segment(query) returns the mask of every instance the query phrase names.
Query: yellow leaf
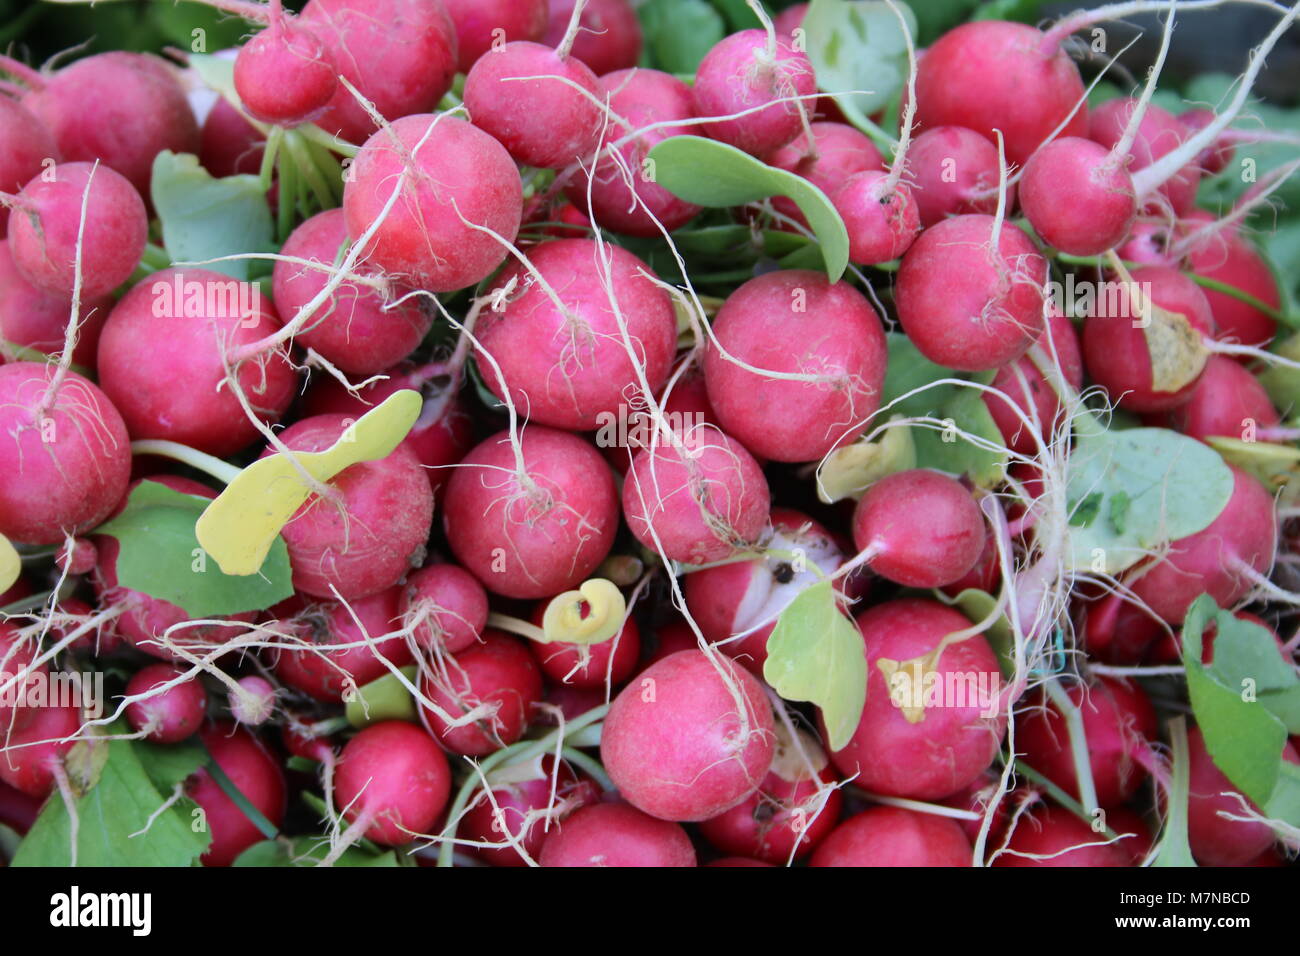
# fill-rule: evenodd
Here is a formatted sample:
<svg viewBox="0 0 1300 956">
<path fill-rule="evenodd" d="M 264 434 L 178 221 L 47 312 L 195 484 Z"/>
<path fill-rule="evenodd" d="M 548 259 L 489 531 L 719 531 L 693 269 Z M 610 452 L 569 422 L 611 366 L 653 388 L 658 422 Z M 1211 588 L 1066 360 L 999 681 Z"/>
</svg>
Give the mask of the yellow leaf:
<svg viewBox="0 0 1300 956">
<path fill-rule="evenodd" d="M 293 462 L 279 452 L 248 465 L 204 511 L 195 525 L 197 541 L 227 575 L 250 575 L 258 573 L 277 535 L 313 492 L 303 480 L 294 462 L 315 479 L 324 483 L 355 463 L 385 459 L 405 437 L 421 413 L 423 401 L 418 391 L 400 390 L 357 420 L 330 448 L 320 452 L 293 452 Z"/>
<path fill-rule="evenodd" d="M 871 442 L 859 441 L 833 451 L 826 459 L 819 470 L 817 491 L 819 499 L 828 504 L 850 497 L 860 498 L 871 484 L 888 475 L 916 467 L 917 458 L 914 440 L 909 428 L 896 426 L 885 431 L 879 440 Z M 890 421 L 899 420 L 903 416 L 893 416 Z"/>
<path fill-rule="evenodd" d="M 626 612 L 626 602 L 621 592 L 611 581 L 601 578 L 593 578 L 582 583 L 578 590 L 565 592 L 550 601 L 544 613 L 543 630 L 548 642 L 556 641 L 580 644 L 598 644 L 613 638 L 622 628 Z"/>
<path fill-rule="evenodd" d="M 0 535 L 0 592 L 6 591 L 18 581 L 21 569 L 21 560 L 14 546 L 4 535 Z"/>
</svg>

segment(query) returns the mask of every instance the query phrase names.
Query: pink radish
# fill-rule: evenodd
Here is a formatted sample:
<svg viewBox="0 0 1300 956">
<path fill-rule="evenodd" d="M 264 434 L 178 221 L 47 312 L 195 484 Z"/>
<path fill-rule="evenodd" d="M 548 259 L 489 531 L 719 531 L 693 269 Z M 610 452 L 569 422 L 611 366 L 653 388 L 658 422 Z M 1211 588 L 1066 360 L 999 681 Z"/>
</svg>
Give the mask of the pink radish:
<svg viewBox="0 0 1300 956">
<path fill-rule="evenodd" d="M 547 0 L 442 0 L 455 27 L 458 53 L 458 71 L 468 74 L 472 67 L 488 52 L 497 52 L 505 41 L 541 41 L 546 33 L 549 17 Z"/>
<path fill-rule="evenodd" d="M 997 146 L 982 135 L 965 127 L 944 125 L 923 129 L 911 142 L 907 156 L 907 172 L 918 209 L 921 225 L 927 228 L 949 216 L 975 213 L 994 214 L 997 206 L 1000 171 Z M 1016 184 L 1007 184 L 1007 207 L 1014 207 L 1016 197 Z"/>
<path fill-rule="evenodd" d="M 892 807 L 874 807 L 854 816 L 831 832 L 822 842 L 813 856 L 810 865 L 814 867 L 968 867 L 972 865 L 972 846 L 957 821 L 945 817 Z"/>
<path fill-rule="evenodd" d="M 0 239 L 0 338 L 11 344 L 34 349 L 53 356 L 60 355 L 65 345 L 66 329 L 71 313 L 70 297 L 52 296 L 36 288 L 20 273 L 14 263 L 7 241 Z M 100 334 L 113 303 L 109 296 L 93 299 L 83 296 L 79 313 L 80 321 L 72 362 L 85 368 L 93 368 Z"/>
<path fill-rule="evenodd" d="M 363 729 L 344 746 L 334 771 L 334 801 L 349 822 L 364 827 L 364 835 L 373 842 L 386 846 L 396 846 L 411 842 L 415 836 L 432 830 L 449 797 L 451 776 L 446 757 L 426 732 L 411 724 L 398 721 L 385 721 Z"/>
<path fill-rule="evenodd" d="M 325 109 L 339 88 L 333 56 L 311 27 L 303 25 L 296 17 L 285 16 L 279 0 L 272 0 L 269 26 L 244 44 L 235 59 L 233 79 L 236 91 L 244 108 L 252 117 L 266 123 L 289 127 L 316 119 Z"/>
<path fill-rule="evenodd" d="M 156 743 L 176 743 L 193 735 L 202 725 L 206 712 L 207 696 L 197 676 L 192 676 L 177 685 L 139 701 L 129 703 L 125 714 L 133 730 L 146 732 L 146 739 Z M 131 698 L 148 694 L 157 687 L 183 676 L 186 672 L 168 664 L 150 664 L 136 672 L 126 686 L 126 695 Z"/>
<path fill-rule="evenodd" d="M 582 809 L 560 823 L 543 844 L 539 861 L 542 867 L 691 867 L 697 865 L 695 851 L 685 830 L 676 823 L 655 819 L 626 804 L 600 803 Z"/>
<path fill-rule="evenodd" d="M 477 641 L 485 628 L 489 613 L 488 599 L 483 587 L 471 574 L 455 564 L 431 564 L 411 573 L 402 588 L 401 611 L 404 622 L 415 623 L 414 636 L 418 645 L 429 651 L 439 648 L 446 653 L 459 653 Z"/>
<path fill-rule="evenodd" d="M 18 101 L 5 96 L 0 96 L 0 139 L 6 144 L 0 152 L 0 192 L 15 194 L 43 169 L 46 161 L 57 161 L 59 157 L 53 135 L 35 115 Z M 9 213 L 8 207 L 0 206 L 0 239 L 5 237 Z"/>
<path fill-rule="evenodd" d="M 286 785 L 282 768 L 255 736 L 231 723 L 218 722 L 200 731 L 203 744 L 221 769 L 252 806 L 276 826 L 282 822 L 286 811 Z M 229 867 L 245 849 L 266 837 L 204 767 L 187 778 L 185 792 L 203 811 L 202 818 L 212 840 L 200 860 L 205 867 Z"/>
<path fill-rule="evenodd" d="M 587 0 L 580 17 L 580 27 L 571 50 L 572 55 L 588 65 L 597 76 L 636 67 L 642 49 L 643 37 L 639 19 L 629 0 Z M 543 42 L 551 46 L 559 46 L 566 33 L 576 0 L 549 0 L 549 14 Z"/>
</svg>

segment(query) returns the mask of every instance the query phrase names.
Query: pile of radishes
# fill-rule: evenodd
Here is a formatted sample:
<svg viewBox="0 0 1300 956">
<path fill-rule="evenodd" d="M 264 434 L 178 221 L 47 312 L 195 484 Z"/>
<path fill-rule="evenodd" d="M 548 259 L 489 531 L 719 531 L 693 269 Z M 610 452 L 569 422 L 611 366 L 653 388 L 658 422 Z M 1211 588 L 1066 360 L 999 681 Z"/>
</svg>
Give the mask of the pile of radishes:
<svg viewBox="0 0 1300 956">
<path fill-rule="evenodd" d="M 250 25 L 245 45 L 222 55 L 97 53 L 45 70 L 0 56 L 0 856 L 0 863 L 74 863 L 91 853 L 104 761 L 192 761 L 171 793 L 161 782 L 131 851 L 168 838 L 158 820 L 198 818 L 202 864 L 281 862 L 467 866 L 997 866 L 1282 865 L 1300 846 L 1300 825 L 1244 783 L 1225 743 L 1234 706 L 1266 709 L 1276 796 L 1295 783 L 1297 707 L 1297 383 L 1300 316 L 1246 227 L 1298 163 L 1264 175 L 1233 209 L 1197 207 L 1201 181 L 1235 174 L 1234 145 L 1251 141 L 1250 88 L 1298 8 L 1267 3 L 1276 20 L 1229 101 L 1175 115 L 1152 100 L 1184 4 L 1153 1 L 1080 12 L 1047 27 L 984 19 L 953 27 L 921 50 L 902 1 L 759 4 L 704 54 L 693 77 L 646 67 L 635 0 L 310 0 L 296 13 L 276 0 L 210 0 Z M 263 192 L 275 239 L 194 262 L 168 243 L 180 230 L 158 176 L 183 153 L 198 156 L 194 182 Z M 897 33 L 901 78 L 888 109 L 867 118 L 818 70 L 818 52 L 852 7 Z M 1089 85 L 1118 51 L 1081 61 L 1072 37 L 1144 8 L 1164 18 L 1157 66 L 1124 96 L 1089 105 Z M 101 709 L 45 695 L 61 675 L 99 675 L 108 693 Z M 1094 298 L 1053 295 L 1065 280 Z M 50 846 L 56 817 L 70 839 Z"/>
</svg>

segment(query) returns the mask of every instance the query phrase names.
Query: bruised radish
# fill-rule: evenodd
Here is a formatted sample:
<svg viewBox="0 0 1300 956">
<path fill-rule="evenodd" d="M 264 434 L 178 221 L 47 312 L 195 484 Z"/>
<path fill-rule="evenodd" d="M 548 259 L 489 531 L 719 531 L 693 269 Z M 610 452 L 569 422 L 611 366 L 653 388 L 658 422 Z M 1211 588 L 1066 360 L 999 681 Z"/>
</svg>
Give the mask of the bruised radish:
<svg viewBox="0 0 1300 956">
<path fill-rule="evenodd" d="M 364 837 L 383 846 L 396 846 L 408 843 L 416 836 L 430 831 L 446 805 L 450 793 L 451 775 L 446 756 L 428 734 L 415 725 L 399 721 L 385 721 L 363 729 L 344 746 L 334 771 L 334 802 L 342 811 L 349 823 L 365 822 Z"/>
<path fill-rule="evenodd" d="M 685 830 L 675 823 L 656 819 L 626 804 L 600 803 L 582 809 L 560 823 L 545 840 L 539 857 L 540 866 L 548 867 L 692 867 L 697 865 L 695 851 Z"/>
<path fill-rule="evenodd" d="M 873 807 L 851 818 L 832 831 L 822 842 L 813 856 L 810 865 L 814 867 L 968 867 L 972 865 L 972 846 L 957 821 L 941 816 L 892 807 Z"/>
</svg>

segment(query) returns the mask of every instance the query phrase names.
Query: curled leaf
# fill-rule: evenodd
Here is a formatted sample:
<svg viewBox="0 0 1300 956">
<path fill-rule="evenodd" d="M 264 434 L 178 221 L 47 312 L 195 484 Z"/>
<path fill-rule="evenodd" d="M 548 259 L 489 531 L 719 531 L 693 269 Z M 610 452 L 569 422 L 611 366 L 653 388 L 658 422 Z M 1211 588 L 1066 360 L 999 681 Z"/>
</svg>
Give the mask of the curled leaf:
<svg viewBox="0 0 1300 956">
<path fill-rule="evenodd" d="M 626 602 L 618 587 L 605 578 L 593 578 L 582 583 L 578 589 L 562 593 L 550 601 L 544 613 L 542 629 L 548 642 L 561 642 L 581 644 L 598 644 L 613 638 L 622 628 L 626 613 Z"/>
<path fill-rule="evenodd" d="M 878 440 L 870 442 L 860 441 L 833 451 L 821 465 L 817 490 L 819 499 L 828 504 L 850 497 L 859 498 L 873 483 L 890 474 L 916 467 L 916 449 L 910 428 L 900 426 L 887 429 Z M 892 416 L 896 421 L 903 416 Z"/>
<path fill-rule="evenodd" d="M 8 590 L 18 581 L 21 571 L 21 560 L 14 546 L 4 535 L 0 535 L 0 593 Z"/>
</svg>

